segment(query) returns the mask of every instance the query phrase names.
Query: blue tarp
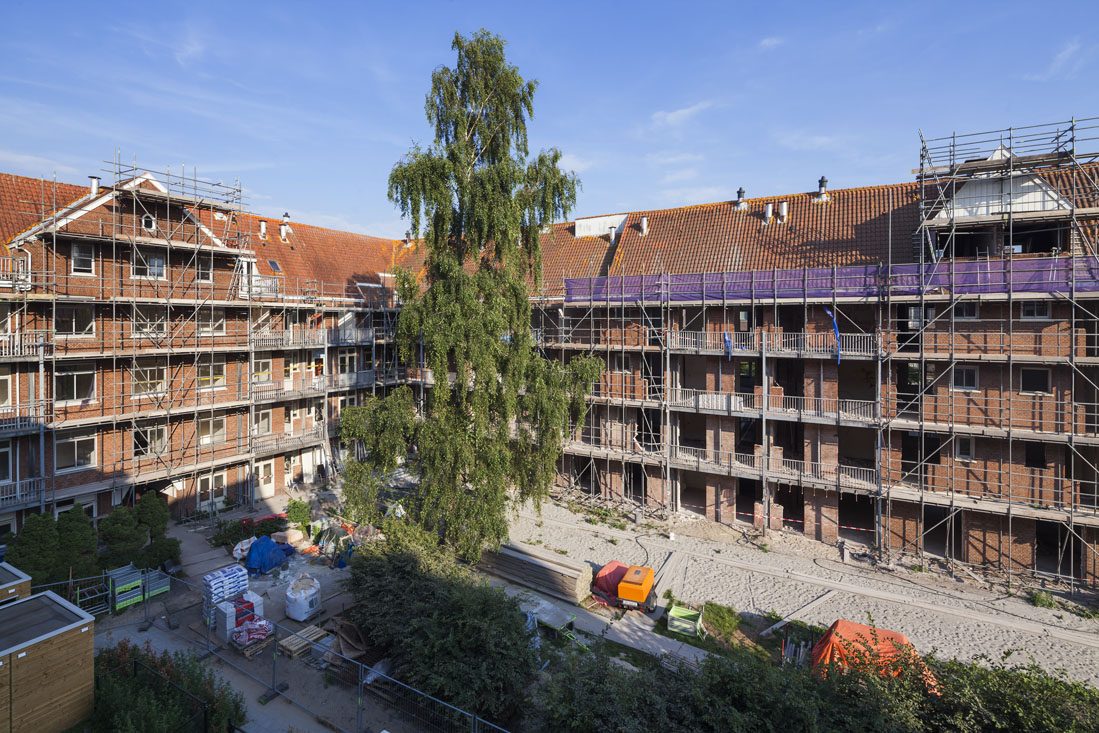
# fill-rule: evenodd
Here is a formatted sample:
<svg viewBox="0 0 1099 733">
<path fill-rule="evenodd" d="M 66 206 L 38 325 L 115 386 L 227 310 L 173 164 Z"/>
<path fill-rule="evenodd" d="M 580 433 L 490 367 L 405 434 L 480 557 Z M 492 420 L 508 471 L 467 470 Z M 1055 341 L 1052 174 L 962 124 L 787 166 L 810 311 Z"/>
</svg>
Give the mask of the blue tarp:
<svg viewBox="0 0 1099 733">
<path fill-rule="evenodd" d="M 293 546 L 274 542 L 270 537 L 264 536 L 253 542 L 249 550 L 245 565 L 250 575 L 264 575 L 273 569 L 282 565 L 286 558 L 295 552 Z"/>
</svg>

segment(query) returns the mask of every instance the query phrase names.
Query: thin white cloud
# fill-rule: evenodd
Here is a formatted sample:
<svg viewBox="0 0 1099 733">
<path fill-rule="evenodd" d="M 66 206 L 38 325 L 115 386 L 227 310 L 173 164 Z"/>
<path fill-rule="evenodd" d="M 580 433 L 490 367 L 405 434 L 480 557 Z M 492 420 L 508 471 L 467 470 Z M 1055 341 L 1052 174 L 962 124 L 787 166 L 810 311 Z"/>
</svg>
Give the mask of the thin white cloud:
<svg viewBox="0 0 1099 733">
<path fill-rule="evenodd" d="M 76 168 L 53 159 L 41 156 L 24 154 L 0 149 L 0 164 L 6 171 L 17 171 L 37 177 L 47 177 L 51 174 L 55 173 L 59 175 L 74 176 L 79 172 Z"/>
<path fill-rule="evenodd" d="M 778 37 L 772 36 L 770 37 L 765 37 L 758 42 L 757 47 L 762 50 L 769 50 L 785 44 L 785 39 Z"/>
<path fill-rule="evenodd" d="M 661 183 L 666 185 L 669 184 L 680 183 L 692 180 L 696 178 L 698 174 L 698 169 L 691 167 L 671 170 L 662 177 Z"/>
<path fill-rule="evenodd" d="M 582 172 L 593 167 L 594 161 L 572 153 L 564 153 L 559 160 L 558 165 L 560 169 L 565 171 Z"/>
<path fill-rule="evenodd" d="M 713 106 L 713 102 L 709 100 L 705 100 L 684 108 L 668 111 L 658 111 L 652 114 L 651 118 L 654 125 L 658 127 L 667 127 L 676 128 L 681 126 L 700 113 Z"/>
<path fill-rule="evenodd" d="M 645 155 L 646 162 L 652 165 L 662 166 L 665 165 L 678 165 L 702 160 L 704 156 L 694 153 L 686 153 L 663 152 L 659 153 L 650 153 Z"/>
<path fill-rule="evenodd" d="M 1023 75 L 1025 80 L 1034 81 L 1047 81 L 1056 77 L 1071 78 L 1080 68 L 1084 59 L 1081 53 L 1082 46 L 1078 39 L 1071 39 L 1062 46 L 1045 70 L 1041 72 Z"/>
</svg>

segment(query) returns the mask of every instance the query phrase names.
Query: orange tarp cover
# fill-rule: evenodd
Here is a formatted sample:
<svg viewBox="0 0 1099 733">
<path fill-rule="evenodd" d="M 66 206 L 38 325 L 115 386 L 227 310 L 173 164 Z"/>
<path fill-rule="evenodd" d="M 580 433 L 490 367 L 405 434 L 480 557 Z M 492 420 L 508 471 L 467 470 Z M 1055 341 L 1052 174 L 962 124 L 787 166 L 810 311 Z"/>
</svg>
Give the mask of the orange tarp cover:
<svg viewBox="0 0 1099 733">
<path fill-rule="evenodd" d="M 913 646 L 907 637 L 901 633 L 872 627 L 844 620 L 837 620 L 811 650 L 810 657 L 811 669 L 821 675 L 829 664 L 836 663 L 842 666 L 852 666 L 853 657 L 869 649 L 876 651 L 880 662 L 884 665 L 893 660 L 905 646 Z M 924 667 L 922 674 L 927 683 L 928 690 L 932 692 L 936 690 L 937 682 L 930 670 Z"/>
</svg>

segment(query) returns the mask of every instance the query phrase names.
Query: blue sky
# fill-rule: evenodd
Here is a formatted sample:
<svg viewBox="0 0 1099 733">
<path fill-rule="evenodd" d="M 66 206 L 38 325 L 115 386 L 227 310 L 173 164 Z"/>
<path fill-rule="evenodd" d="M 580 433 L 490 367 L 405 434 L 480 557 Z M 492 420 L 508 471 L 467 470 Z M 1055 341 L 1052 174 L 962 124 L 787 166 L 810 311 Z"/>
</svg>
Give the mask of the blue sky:
<svg viewBox="0 0 1099 733">
<path fill-rule="evenodd" d="M 532 148 L 558 147 L 583 181 L 576 216 L 732 199 L 739 185 L 755 196 L 813 190 L 820 175 L 827 175 L 833 188 L 908 180 L 919 161 L 919 129 L 932 136 L 1099 115 L 1099 44 L 1091 30 L 1099 19 L 1099 3 L 916 3 L 526 3 L 436 2 L 376 3 L 53 3 L 8 0 L 0 5 L 0 171 L 82 183 L 116 153 L 149 169 L 194 167 L 203 178 L 241 181 L 253 211 L 382 236 L 402 236 L 407 228 L 385 196 L 388 171 L 413 142 L 431 140 L 422 107 L 433 67 L 453 63 L 452 33 L 486 27 L 507 39 L 509 56 L 526 77 L 540 80 L 530 131 Z"/>
</svg>

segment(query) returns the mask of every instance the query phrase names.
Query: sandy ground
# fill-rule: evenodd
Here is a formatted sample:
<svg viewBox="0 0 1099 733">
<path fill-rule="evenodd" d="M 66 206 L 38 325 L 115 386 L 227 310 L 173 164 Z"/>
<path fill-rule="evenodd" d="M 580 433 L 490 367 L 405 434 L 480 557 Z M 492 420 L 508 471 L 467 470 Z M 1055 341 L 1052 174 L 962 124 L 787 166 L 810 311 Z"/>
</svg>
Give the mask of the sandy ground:
<svg viewBox="0 0 1099 733">
<path fill-rule="evenodd" d="M 611 560 L 660 568 L 666 564 L 675 597 L 694 603 L 712 601 L 732 606 L 745 615 L 790 614 L 832 589 L 835 593 L 796 618 L 826 627 L 839 618 L 876 625 L 905 633 L 920 652 L 968 660 L 982 654 L 994 659 L 1017 649 L 1012 661 L 1026 662 L 1029 655 L 1048 671 L 1064 670 L 1070 677 L 1097 685 L 1099 676 L 1099 620 L 1085 619 L 1064 611 L 1034 607 L 1025 600 L 974 580 L 959 581 L 945 576 L 902 568 L 890 572 L 859 562 L 843 564 L 836 549 L 796 535 L 768 533 L 765 552 L 745 531 L 686 518 L 674 524 L 675 540 L 669 540 L 665 523 L 638 526 L 628 521 L 626 530 L 590 524 L 561 505 L 546 503 L 539 518 L 531 508 L 520 512 L 512 524 L 511 541 L 541 545 L 598 566 Z"/>
</svg>

